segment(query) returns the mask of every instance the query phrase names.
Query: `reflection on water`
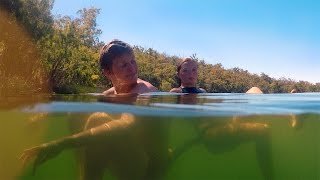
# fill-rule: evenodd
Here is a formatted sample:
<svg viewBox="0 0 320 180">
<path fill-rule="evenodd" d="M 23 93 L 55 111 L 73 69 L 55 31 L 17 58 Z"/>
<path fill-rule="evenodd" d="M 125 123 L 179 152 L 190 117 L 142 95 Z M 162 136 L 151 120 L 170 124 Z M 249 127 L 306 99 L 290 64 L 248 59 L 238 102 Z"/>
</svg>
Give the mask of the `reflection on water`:
<svg viewBox="0 0 320 180">
<path fill-rule="evenodd" d="M 300 114 L 286 113 L 274 115 L 253 114 L 244 116 L 240 114 L 219 115 L 207 114 L 207 110 L 191 109 L 196 104 L 202 106 L 207 102 L 204 96 L 193 96 L 185 95 L 177 96 L 151 95 L 140 97 L 133 97 L 118 99 L 114 97 L 104 98 L 99 102 L 94 101 L 97 97 L 90 98 L 84 103 L 83 96 L 79 103 L 74 96 L 72 102 L 76 107 L 93 108 L 86 112 L 68 111 L 69 102 L 61 97 L 55 101 L 51 100 L 47 103 L 33 104 L 29 107 L 5 109 L 0 112 L 1 121 L 0 132 L 0 143 L 6 145 L 1 148 L 0 160 L 7 164 L 0 163 L 0 179 L 46 179 L 50 178 L 61 179 L 133 179 L 288 179 L 299 177 L 306 179 L 319 179 L 319 167 L 320 154 L 318 141 L 320 124 L 320 116 L 316 114 L 304 113 Z M 140 112 L 142 107 L 146 110 L 154 108 L 155 103 L 182 105 L 176 109 L 176 113 L 193 112 L 192 117 L 185 114 L 165 115 L 157 115 L 170 110 L 162 106 L 150 111 L 156 114 L 151 116 L 149 112 Z M 28 162 L 26 167 L 21 167 L 22 162 L 17 159 L 23 150 L 33 147 L 39 147 L 43 150 L 34 149 L 24 154 L 23 158 Z M 57 108 L 55 102 L 64 103 L 64 111 L 55 111 L 49 108 Z M 223 98 L 215 99 L 209 96 L 210 103 L 230 104 L 223 102 Z M 35 174 L 33 175 L 32 159 L 37 157 Z M 94 107 L 104 107 L 105 111 L 93 112 Z M 39 107 L 46 107 L 48 111 L 40 111 Z M 290 107 L 283 106 L 287 111 Z M 229 95 L 225 99 L 232 99 Z M 249 105 L 251 100 L 246 100 Z M 135 107 L 138 112 L 134 113 Z M 233 97 L 233 101 L 238 100 Z"/>
</svg>

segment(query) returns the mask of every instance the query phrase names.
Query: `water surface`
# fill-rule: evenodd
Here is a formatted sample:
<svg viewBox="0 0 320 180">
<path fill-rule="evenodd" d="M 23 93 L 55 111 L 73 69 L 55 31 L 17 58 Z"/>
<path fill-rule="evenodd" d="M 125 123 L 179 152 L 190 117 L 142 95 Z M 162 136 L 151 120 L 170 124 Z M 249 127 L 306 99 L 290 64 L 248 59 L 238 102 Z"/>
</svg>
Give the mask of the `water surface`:
<svg viewBox="0 0 320 180">
<path fill-rule="evenodd" d="M 0 179 L 78 179 L 82 171 L 81 167 L 82 148 L 64 150 L 60 155 L 40 165 L 33 176 L 31 163 L 27 167 L 22 168 L 18 158 L 24 149 L 32 147 L 48 141 L 60 138 L 83 131 L 87 120 L 94 112 L 106 113 L 114 119 L 119 119 L 123 113 L 133 114 L 136 120 L 133 128 L 122 130 L 108 138 L 89 146 L 103 149 L 102 144 L 111 148 L 102 152 L 99 156 L 103 164 L 96 163 L 96 169 L 106 162 L 110 168 L 103 171 L 105 179 L 126 178 L 125 174 L 137 175 L 143 169 L 144 178 L 179 179 L 320 179 L 320 152 L 318 140 L 320 135 L 320 93 L 250 95 L 246 94 L 209 94 L 194 95 L 163 93 L 151 93 L 138 96 L 126 97 L 106 97 L 96 94 L 63 96 L 59 95 L 29 98 L 11 98 L 3 101 L 0 113 L 0 141 L 1 145 L 0 162 Z M 131 164 L 126 164 L 129 159 Z"/>
</svg>

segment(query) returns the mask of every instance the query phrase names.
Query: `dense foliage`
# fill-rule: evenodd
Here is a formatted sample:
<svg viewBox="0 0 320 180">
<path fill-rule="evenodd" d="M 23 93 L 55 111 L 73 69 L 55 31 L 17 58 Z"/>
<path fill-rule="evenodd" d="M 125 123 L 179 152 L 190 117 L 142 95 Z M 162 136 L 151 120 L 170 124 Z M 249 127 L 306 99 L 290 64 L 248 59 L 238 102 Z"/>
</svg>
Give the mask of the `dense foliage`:
<svg viewBox="0 0 320 180">
<path fill-rule="evenodd" d="M 49 88 L 46 82 L 46 73 L 42 67 L 42 64 L 40 60 L 40 55 L 37 49 L 36 43 L 36 39 L 38 39 L 45 34 L 50 33 L 51 29 L 52 19 L 50 13 L 50 5 L 48 0 L 43 4 L 37 1 L 14 1 L 2 0 L 0 6 L 0 15 L 1 13 L 0 23 L 0 96 L 9 96 L 18 94 L 23 95 L 47 91 Z"/>
<path fill-rule="evenodd" d="M 0 29 L 0 78 L 1 82 L 0 89 L 0 95 L 33 93 L 37 92 L 52 91 L 59 93 L 76 93 L 81 92 L 83 87 L 90 87 L 94 88 L 101 87 L 106 88 L 111 86 L 111 83 L 104 78 L 99 69 L 98 62 L 99 50 L 104 43 L 98 39 L 102 31 L 97 28 L 96 20 L 100 10 L 96 8 L 85 8 L 78 11 L 78 17 L 74 18 L 59 15 L 54 17 L 51 13 L 54 1 L 52 0 L 1 0 L 0 8 L 1 12 Z M 285 93 L 289 92 L 293 89 L 297 89 L 298 92 L 320 92 L 320 83 L 314 84 L 304 81 L 297 81 L 285 78 L 276 79 L 271 77 L 264 73 L 259 74 L 253 74 L 247 71 L 236 67 L 231 69 L 225 69 L 221 63 L 212 65 L 199 58 L 195 54 L 191 56 L 197 60 L 199 69 L 199 78 L 198 85 L 210 92 L 227 92 L 236 93 L 246 92 L 250 87 L 255 86 L 260 87 L 264 93 Z M 180 59 L 180 57 L 168 55 L 164 53 L 160 53 L 153 49 L 134 46 L 134 52 L 136 56 L 139 68 L 139 77 L 150 82 L 161 90 L 166 91 L 179 85 L 176 75 L 176 64 Z M 91 91 L 94 89 L 87 89 L 83 91 Z"/>
</svg>

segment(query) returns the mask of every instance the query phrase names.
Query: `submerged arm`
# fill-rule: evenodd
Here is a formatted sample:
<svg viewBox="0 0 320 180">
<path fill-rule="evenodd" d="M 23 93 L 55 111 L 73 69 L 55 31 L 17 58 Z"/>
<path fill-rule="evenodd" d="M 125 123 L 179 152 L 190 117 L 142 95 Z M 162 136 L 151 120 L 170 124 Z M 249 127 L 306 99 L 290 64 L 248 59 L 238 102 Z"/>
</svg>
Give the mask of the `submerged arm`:
<svg viewBox="0 0 320 180">
<path fill-rule="evenodd" d="M 23 152 L 20 158 L 23 162 L 23 166 L 29 161 L 35 157 L 33 168 L 33 174 L 38 166 L 39 165 L 51 158 L 56 156 L 63 150 L 67 148 L 77 147 L 91 144 L 91 143 L 102 140 L 115 134 L 121 132 L 128 130 L 134 123 L 135 125 L 135 119 L 133 115 L 124 112 L 119 120 L 115 120 L 105 123 L 101 125 L 87 130 L 80 133 L 47 143 L 42 144 L 38 146 L 25 150 Z"/>
<path fill-rule="evenodd" d="M 93 142 L 95 142 L 101 140 L 105 140 L 106 137 L 109 137 L 115 134 L 120 133 L 127 130 L 133 125 L 134 125 L 135 119 L 133 115 L 128 113 L 124 113 L 119 120 L 115 120 L 108 122 L 96 127 L 88 129 L 88 130 L 82 132 L 62 139 L 57 141 L 59 143 L 67 148 L 70 147 L 74 147 L 87 145 Z"/>
</svg>

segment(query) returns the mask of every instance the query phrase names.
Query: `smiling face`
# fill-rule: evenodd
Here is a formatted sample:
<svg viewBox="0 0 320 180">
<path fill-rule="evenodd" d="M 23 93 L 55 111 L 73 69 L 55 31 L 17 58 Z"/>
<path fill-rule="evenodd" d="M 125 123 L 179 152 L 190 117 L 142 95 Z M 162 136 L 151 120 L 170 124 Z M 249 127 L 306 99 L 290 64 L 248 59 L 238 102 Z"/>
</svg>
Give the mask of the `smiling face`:
<svg viewBox="0 0 320 180">
<path fill-rule="evenodd" d="M 133 53 L 126 53 L 122 55 L 113 59 L 111 70 L 105 70 L 105 75 L 111 80 L 114 85 L 118 84 L 121 85 L 128 85 L 137 83 L 138 75 L 138 71 L 136 61 Z"/>
<path fill-rule="evenodd" d="M 191 60 L 185 60 L 181 65 L 181 67 L 178 73 L 178 77 L 180 78 L 181 82 L 181 86 L 186 87 L 195 87 L 197 82 L 197 78 L 198 74 L 197 69 L 197 63 L 194 61 L 190 59 Z"/>
</svg>

